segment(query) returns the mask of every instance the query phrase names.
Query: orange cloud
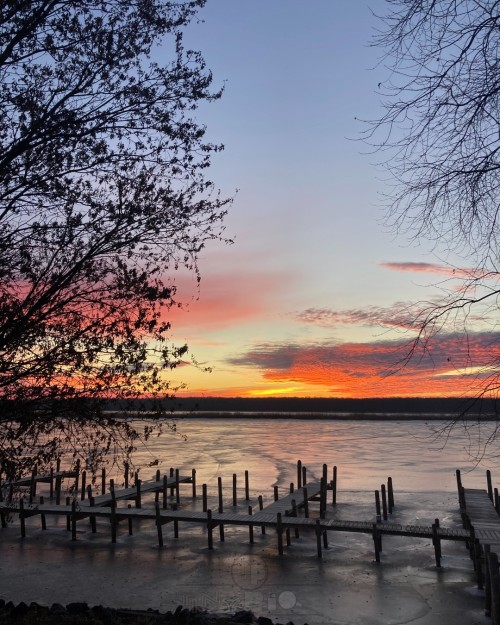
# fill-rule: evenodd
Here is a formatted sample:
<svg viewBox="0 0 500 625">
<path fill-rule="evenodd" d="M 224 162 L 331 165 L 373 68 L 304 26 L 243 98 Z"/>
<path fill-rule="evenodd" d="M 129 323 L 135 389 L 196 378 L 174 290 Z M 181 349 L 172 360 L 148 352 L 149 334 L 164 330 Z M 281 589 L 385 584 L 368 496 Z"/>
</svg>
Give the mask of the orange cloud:
<svg viewBox="0 0 500 625">
<path fill-rule="evenodd" d="M 268 344 L 258 345 L 244 355 L 230 359 L 231 366 L 257 368 L 267 382 L 282 385 L 309 385 L 311 396 L 316 395 L 315 389 L 329 388 L 329 395 L 333 397 L 411 397 L 452 396 L 475 393 L 478 385 L 492 374 L 491 364 L 493 359 L 500 359 L 499 333 L 480 333 L 470 336 L 446 335 L 434 337 L 428 348 L 407 361 L 409 346 L 407 342 L 385 341 L 369 343 L 344 343 L 303 345 Z"/>
</svg>

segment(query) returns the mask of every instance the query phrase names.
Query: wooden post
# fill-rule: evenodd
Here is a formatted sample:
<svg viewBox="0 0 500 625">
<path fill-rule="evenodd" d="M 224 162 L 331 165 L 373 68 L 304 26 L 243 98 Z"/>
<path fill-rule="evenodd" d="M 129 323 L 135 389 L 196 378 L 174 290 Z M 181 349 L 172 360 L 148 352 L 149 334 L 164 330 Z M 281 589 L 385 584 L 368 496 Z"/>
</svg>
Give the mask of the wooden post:
<svg viewBox="0 0 500 625">
<path fill-rule="evenodd" d="M 324 519 L 326 514 L 326 510 L 327 488 L 327 481 L 323 471 L 323 476 L 320 481 L 320 519 Z M 326 465 L 323 466 L 326 467 Z"/>
<path fill-rule="evenodd" d="M 459 503 L 461 508 L 463 508 L 462 503 L 463 503 L 462 496 L 462 489 L 461 474 L 459 469 L 457 469 L 456 472 L 456 478 L 458 495 Z"/>
<path fill-rule="evenodd" d="M 237 474 L 233 472 L 232 481 L 232 504 L 233 506 L 237 506 Z"/>
<path fill-rule="evenodd" d="M 492 485 L 491 472 L 489 469 L 486 471 L 487 487 L 488 497 L 489 497 L 492 502 L 493 500 L 493 492 Z"/>
<path fill-rule="evenodd" d="M 218 504 L 219 502 L 218 509 L 219 513 L 223 513 L 223 497 L 222 482 L 222 478 L 218 476 Z M 220 539 L 221 542 L 224 542 L 224 527 L 223 523 L 219 523 L 219 527 Z"/>
<path fill-rule="evenodd" d="M 498 625 L 500 622 L 500 581 L 498 557 L 495 552 L 489 552 L 490 570 L 491 605 L 491 617 L 494 625 Z"/>
<path fill-rule="evenodd" d="M 212 512 L 210 508 L 208 511 L 207 509 L 207 523 L 208 545 L 208 549 L 213 549 L 213 533 L 212 516 Z"/>
<path fill-rule="evenodd" d="M 103 467 L 101 473 L 101 494 L 105 494 L 106 490 L 106 471 L 105 467 Z"/>
<path fill-rule="evenodd" d="M 249 474 L 248 470 L 245 470 L 245 499 L 247 502 L 250 498 L 249 489 Z"/>
<path fill-rule="evenodd" d="M 279 500 L 279 496 L 278 487 L 276 486 L 275 485 L 273 489 L 274 495 L 274 500 L 275 502 Z"/>
<path fill-rule="evenodd" d="M 278 543 L 278 552 L 280 556 L 284 554 L 283 547 L 283 538 L 282 531 L 283 533 L 282 522 L 282 515 L 279 511 L 277 514 L 277 527 L 276 527 Z"/>
<path fill-rule="evenodd" d="M 40 516 L 41 516 L 41 520 L 42 530 L 46 530 L 46 517 L 45 513 L 42 512 Z M 40 496 L 40 505 L 44 505 L 44 497 L 42 496 Z M 1 526 L 5 527 L 4 525 Z"/>
<path fill-rule="evenodd" d="M 318 518 L 316 521 L 315 529 L 317 544 L 317 553 L 319 558 L 322 558 L 322 551 L 321 534 L 321 530 L 320 521 Z"/>
<path fill-rule="evenodd" d="M 75 469 L 76 477 L 75 475 L 74 492 L 76 496 L 79 490 L 79 481 L 80 475 L 81 463 L 80 459 L 77 459 Z"/>
<path fill-rule="evenodd" d="M 383 518 L 385 521 L 388 520 L 387 500 L 385 484 L 381 484 L 381 488 L 382 508 Z"/>
<path fill-rule="evenodd" d="M 175 477 L 176 483 L 175 487 L 176 497 L 176 503 L 179 504 L 180 502 L 180 491 L 179 470 L 177 467 L 175 470 Z"/>
<path fill-rule="evenodd" d="M 25 524 L 24 503 L 24 499 L 22 496 L 19 502 L 19 513 L 21 529 L 21 537 L 25 539 L 26 533 Z"/>
<path fill-rule="evenodd" d="M 327 532 L 325 529 L 323 532 L 323 544 L 324 548 L 328 548 L 328 541 Z"/>
<path fill-rule="evenodd" d="M 36 464 L 32 470 L 30 484 L 29 498 L 29 502 L 31 505 L 36 494 L 36 481 L 37 469 Z"/>
<path fill-rule="evenodd" d="M 95 515 L 90 515 L 90 519 L 91 531 L 92 533 L 96 533 L 96 519 Z M 89 485 L 89 503 L 90 507 L 94 507 L 95 503 L 94 497 L 92 495 L 91 488 Z"/>
<path fill-rule="evenodd" d="M 297 463 L 297 488 L 299 488 L 299 490 L 302 486 L 302 463 L 300 459 L 299 459 Z"/>
<path fill-rule="evenodd" d="M 309 519 L 309 516 L 308 495 L 307 487 L 303 485 L 303 497 L 304 509 L 305 517 Z"/>
<path fill-rule="evenodd" d="M 491 587 L 490 566 L 490 545 L 485 543 L 484 547 L 485 565 L 485 616 L 491 616 L 491 609 L 492 591 Z"/>
<path fill-rule="evenodd" d="M 60 505 L 61 495 L 61 477 L 58 473 L 57 471 L 56 476 L 55 482 L 56 498 L 56 505 Z"/>
<path fill-rule="evenodd" d="M 203 508 L 203 512 L 207 512 L 207 485 L 205 482 L 202 486 L 202 496 Z"/>
<path fill-rule="evenodd" d="M 393 514 L 392 513 L 394 506 L 394 499 L 393 486 L 392 477 L 388 477 L 387 483 L 388 505 L 389 514 Z"/>
<path fill-rule="evenodd" d="M 111 513 L 110 517 L 111 529 L 111 537 L 112 543 L 116 543 L 117 533 L 116 511 L 115 507 L 112 502 L 111 507 Z"/>
<path fill-rule="evenodd" d="M 307 482 L 307 470 L 305 466 L 303 466 L 302 469 L 302 483 L 304 487 L 306 486 Z"/>
<path fill-rule="evenodd" d="M 163 484 L 161 492 L 162 502 L 163 509 L 166 510 L 168 506 L 168 479 L 166 475 L 164 475 L 163 478 Z"/>
<path fill-rule="evenodd" d="M 380 498 L 380 494 L 378 490 L 375 490 L 375 498 L 376 512 L 376 516 L 377 522 L 381 522 L 381 511 Z"/>
<path fill-rule="evenodd" d="M 293 494 L 294 492 L 294 484 L 292 481 L 290 484 L 289 490 L 290 494 Z"/>
<path fill-rule="evenodd" d="M 142 506 L 141 493 L 141 487 L 142 481 L 139 479 L 137 479 L 136 484 L 136 496 L 135 500 L 136 504 L 136 508 L 141 508 Z"/>
<path fill-rule="evenodd" d="M 174 469 L 172 466 L 169 471 L 169 474 L 171 479 L 170 496 L 173 497 L 175 487 L 173 477 L 174 479 Z"/>
<path fill-rule="evenodd" d="M 110 487 L 111 501 L 111 505 L 112 507 L 116 507 L 117 503 L 116 502 L 115 490 L 114 485 L 114 479 L 110 479 L 109 485 Z"/>
<path fill-rule="evenodd" d="M 376 523 L 373 523 L 372 535 L 373 535 L 375 554 L 375 559 L 378 564 L 380 561 L 380 543 L 379 532 Z"/>
<path fill-rule="evenodd" d="M 259 509 L 260 511 L 263 510 L 263 500 L 262 495 L 259 495 L 258 498 Z M 261 526 L 261 531 L 262 535 L 265 535 L 266 531 L 266 529 L 264 525 Z"/>
<path fill-rule="evenodd" d="M 254 542 L 254 532 L 253 525 L 251 524 L 249 524 L 249 540 L 250 544 L 253 544 Z M 248 513 L 251 517 L 252 513 L 252 506 L 248 506 Z"/>
<path fill-rule="evenodd" d="M 299 516 L 298 515 L 298 511 L 296 501 L 294 498 L 292 501 L 292 515 L 295 517 Z M 295 537 L 298 538 L 299 538 L 299 528 L 297 527 L 295 527 Z"/>
<path fill-rule="evenodd" d="M 164 545 L 163 541 L 162 526 L 161 519 L 159 502 L 156 502 L 155 504 L 156 522 L 159 548 L 163 548 Z"/>
<path fill-rule="evenodd" d="M 191 477 L 192 483 L 192 498 L 196 499 L 197 495 L 196 476 L 196 469 L 194 468 L 192 468 L 192 479 Z"/>
<path fill-rule="evenodd" d="M 85 469 L 82 473 L 81 488 L 81 501 L 83 501 L 85 500 L 86 488 L 86 473 Z"/>
<path fill-rule="evenodd" d="M 478 590 L 482 590 L 484 587 L 484 580 L 482 564 L 482 548 L 480 542 L 477 537 L 474 542 L 475 543 L 475 547 L 474 551 L 476 563 L 476 574 L 477 584 Z"/>
<path fill-rule="evenodd" d="M 223 511 L 223 499 L 222 482 L 222 478 L 218 476 L 218 510 L 221 514 Z"/>
<path fill-rule="evenodd" d="M 72 541 L 76 541 L 77 540 L 76 527 L 76 520 L 77 522 L 76 514 L 76 500 L 73 498 L 71 505 L 71 525 Z"/>
<path fill-rule="evenodd" d="M 166 473 L 163 477 L 162 498 L 162 505 L 164 510 L 167 509 L 168 505 L 168 479 Z"/>
<path fill-rule="evenodd" d="M 158 482 L 159 482 L 161 478 L 161 474 L 160 469 L 157 469 L 155 475 L 155 481 Z"/>
<path fill-rule="evenodd" d="M 441 567 L 441 557 L 440 538 L 438 532 L 439 525 L 439 521 L 440 520 L 436 519 L 434 524 L 432 524 L 432 536 L 433 534 L 432 540 L 434 548 L 435 554 L 436 567 L 439 568 Z"/>
<path fill-rule="evenodd" d="M 335 505 L 337 502 L 337 466 L 334 466 L 333 469 L 332 490 L 332 505 Z"/>
<path fill-rule="evenodd" d="M 131 537 L 133 534 L 133 520 L 131 516 L 128 516 L 128 533 Z M 128 504 L 127 507 L 130 510 L 132 506 L 130 505 L 132 504 Z"/>
<path fill-rule="evenodd" d="M 71 512 L 69 512 L 66 516 L 66 521 L 67 531 L 71 531 Z M 69 507 L 70 507 L 71 503 L 70 498 L 68 495 L 66 498 L 66 506 Z"/>
<path fill-rule="evenodd" d="M 54 495 L 54 471 L 52 465 L 50 468 L 49 477 L 49 496 L 51 500 L 53 499 Z"/>
<path fill-rule="evenodd" d="M 129 485 L 129 464 L 130 463 L 126 462 L 124 464 L 124 488 L 127 489 L 128 489 Z"/>
</svg>

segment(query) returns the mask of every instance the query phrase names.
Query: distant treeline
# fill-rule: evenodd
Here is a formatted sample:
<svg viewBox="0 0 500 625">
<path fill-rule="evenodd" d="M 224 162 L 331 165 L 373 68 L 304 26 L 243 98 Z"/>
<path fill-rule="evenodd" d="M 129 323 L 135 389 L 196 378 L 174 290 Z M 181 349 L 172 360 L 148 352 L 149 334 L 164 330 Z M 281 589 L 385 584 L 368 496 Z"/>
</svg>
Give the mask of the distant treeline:
<svg viewBox="0 0 500 625">
<path fill-rule="evenodd" d="M 288 413 L 339 413 L 358 414 L 369 413 L 392 414 L 459 414 L 463 413 L 486 414 L 496 414 L 499 412 L 496 400 L 474 400 L 470 398 L 383 398 L 361 399 L 317 398 L 237 398 L 195 397 L 193 398 L 174 398 L 166 407 L 174 412 L 193 413 L 217 412 Z M 141 400 L 141 409 L 148 409 L 148 400 Z"/>
</svg>

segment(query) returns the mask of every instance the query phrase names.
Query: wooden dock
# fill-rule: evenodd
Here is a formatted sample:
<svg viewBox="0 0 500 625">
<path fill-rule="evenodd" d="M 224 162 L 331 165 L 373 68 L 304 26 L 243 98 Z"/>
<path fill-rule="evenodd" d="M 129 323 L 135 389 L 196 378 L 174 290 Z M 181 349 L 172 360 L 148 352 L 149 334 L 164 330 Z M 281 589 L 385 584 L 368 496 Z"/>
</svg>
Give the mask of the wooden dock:
<svg viewBox="0 0 500 625">
<path fill-rule="evenodd" d="M 378 496 L 375 520 L 326 519 L 327 492 L 332 491 L 332 505 L 336 507 L 336 466 L 333 481 L 326 481 L 327 467 L 323 464 L 323 476 L 319 482 L 307 483 L 305 469 L 299 464 L 300 487 L 296 488 L 291 484 L 289 493 L 279 499 L 278 488 L 274 487 L 274 500 L 264 506 L 262 496 L 258 496 L 258 509 L 250 503 L 247 471 L 245 475 L 245 508 L 238 509 L 236 491 L 236 476 L 233 476 L 233 509 L 224 512 L 222 482 L 218 477 L 218 506 L 213 510 L 208 506 L 207 485 L 203 485 L 203 509 L 199 511 L 199 506 L 179 506 L 179 485 L 188 483 L 192 485 L 192 497 L 197 498 L 195 469 L 189 477 L 171 469 L 170 474 L 161 478 L 158 471 L 155 479 L 143 482 L 136 477 L 136 485 L 117 490 L 111 480 L 107 490 L 103 482 L 103 493 L 94 497 L 89 487 L 87 495 L 82 483 L 82 496 L 78 499 L 78 489 L 74 489 L 74 497 L 67 497 L 64 505 L 54 501 L 34 500 L 30 493 L 30 502 L 9 500 L 0 502 L 0 515 L 3 527 L 7 527 L 7 515 L 19 514 L 22 537 L 26 536 L 26 518 L 39 515 L 41 519 L 42 529 L 46 529 L 46 518 L 50 516 L 65 516 L 72 541 L 77 539 L 77 522 L 90 518 L 92 532 L 97 532 L 96 519 L 105 519 L 109 521 L 112 542 L 116 542 L 120 522 L 128 523 L 128 533 L 132 534 L 134 520 L 153 521 L 156 525 L 159 546 L 164 547 L 163 525 L 173 523 L 174 537 L 178 537 L 180 523 L 197 524 L 207 530 L 208 548 L 214 548 L 213 530 L 218 527 L 221 542 L 225 540 L 224 527 L 233 525 L 248 527 L 250 543 L 254 542 L 254 528 L 260 528 L 263 534 L 269 529 L 277 535 L 278 554 L 283 555 L 285 546 L 292 543 L 292 530 L 298 539 L 300 531 L 315 534 L 318 557 L 322 557 L 322 550 L 328 547 L 328 534 L 332 532 L 365 533 L 373 538 L 376 562 L 380 561 L 383 536 L 399 536 L 430 539 L 434 548 L 436 567 L 441 565 L 441 542 L 448 540 L 470 542 L 474 537 L 469 528 L 457 529 L 440 527 L 438 520 L 430 526 L 404 525 L 382 521 Z M 155 503 L 142 506 L 142 495 L 154 493 Z M 133 501 L 135 506 L 119 506 L 124 501 Z M 21 485 L 34 484 L 27 477 Z M 392 481 L 390 477 L 390 492 L 392 497 Z M 384 507 L 384 520 L 388 516 Z"/>
</svg>

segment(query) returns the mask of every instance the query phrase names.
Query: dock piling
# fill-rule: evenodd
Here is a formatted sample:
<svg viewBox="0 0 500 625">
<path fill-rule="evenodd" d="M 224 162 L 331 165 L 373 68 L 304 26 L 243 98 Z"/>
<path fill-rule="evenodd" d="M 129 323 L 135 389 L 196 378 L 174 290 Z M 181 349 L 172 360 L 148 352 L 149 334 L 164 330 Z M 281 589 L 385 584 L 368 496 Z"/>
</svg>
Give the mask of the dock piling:
<svg viewBox="0 0 500 625">
<path fill-rule="evenodd" d="M 203 484 L 202 485 L 202 497 L 203 509 L 202 507 L 203 512 L 207 512 L 207 484 L 205 483 Z"/>
<path fill-rule="evenodd" d="M 382 508 L 382 512 L 384 521 L 388 520 L 387 498 L 385 484 L 381 484 L 381 488 Z"/>
<path fill-rule="evenodd" d="M 194 500 L 197 496 L 196 476 L 196 470 L 194 467 L 192 470 L 192 497 Z"/>
<path fill-rule="evenodd" d="M 333 477 L 331 485 L 332 491 L 332 505 L 335 505 L 337 501 L 337 466 L 333 466 Z"/>
<path fill-rule="evenodd" d="M 309 519 L 309 504 L 307 487 L 304 484 L 303 489 L 303 500 L 305 517 Z"/>
<path fill-rule="evenodd" d="M 233 472 L 232 481 L 232 504 L 233 506 L 237 506 L 237 474 Z"/>
<path fill-rule="evenodd" d="M 394 507 L 394 499 L 393 484 L 392 477 L 389 476 L 387 482 L 388 507 L 389 513 L 391 515 Z"/>
<path fill-rule="evenodd" d="M 488 496 L 493 503 L 493 493 L 492 484 L 491 471 L 488 469 L 486 472 L 487 488 Z"/>
<path fill-rule="evenodd" d="M 301 489 L 300 488 L 302 487 L 302 463 L 300 459 L 297 462 L 297 488 Z"/>
<path fill-rule="evenodd" d="M 245 470 L 245 499 L 247 502 L 250 498 L 249 491 L 249 474 L 248 470 Z"/>
</svg>

